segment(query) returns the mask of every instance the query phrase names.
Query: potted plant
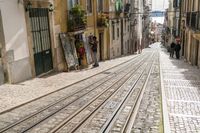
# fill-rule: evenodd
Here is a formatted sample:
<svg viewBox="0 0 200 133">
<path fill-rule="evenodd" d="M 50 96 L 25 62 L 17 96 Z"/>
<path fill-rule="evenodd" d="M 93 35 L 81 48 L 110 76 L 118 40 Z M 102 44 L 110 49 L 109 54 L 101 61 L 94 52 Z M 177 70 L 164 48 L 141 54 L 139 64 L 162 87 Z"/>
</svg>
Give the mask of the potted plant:
<svg viewBox="0 0 200 133">
<path fill-rule="evenodd" d="M 101 13 L 98 17 L 97 21 L 97 25 L 100 27 L 108 27 L 109 25 L 109 20 L 107 15 L 103 13 Z"/>
<path fill-rule="evenodd" d="M 82 9 L 80 5 L 75 5 L 69 12 L 68 26 L 68 30 L 70 31 L 74 31 L 81 30 L 86 28 L 86 21 L 87 23 L 86 18 L 86 12 Z"/>
</svg>

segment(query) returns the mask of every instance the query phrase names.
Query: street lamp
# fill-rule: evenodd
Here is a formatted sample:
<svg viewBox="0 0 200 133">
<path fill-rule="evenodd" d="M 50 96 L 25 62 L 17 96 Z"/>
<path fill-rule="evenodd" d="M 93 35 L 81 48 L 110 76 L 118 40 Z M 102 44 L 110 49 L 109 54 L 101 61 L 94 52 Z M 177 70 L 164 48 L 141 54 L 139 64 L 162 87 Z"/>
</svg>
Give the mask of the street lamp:
<svg viewBox="0 0 200 133">
<path fill-rule="evenodd" d="M 49 11 L 52 12 L 54 11 L 54 7 L 52 3 L 49 5 Z"/>
</svg>

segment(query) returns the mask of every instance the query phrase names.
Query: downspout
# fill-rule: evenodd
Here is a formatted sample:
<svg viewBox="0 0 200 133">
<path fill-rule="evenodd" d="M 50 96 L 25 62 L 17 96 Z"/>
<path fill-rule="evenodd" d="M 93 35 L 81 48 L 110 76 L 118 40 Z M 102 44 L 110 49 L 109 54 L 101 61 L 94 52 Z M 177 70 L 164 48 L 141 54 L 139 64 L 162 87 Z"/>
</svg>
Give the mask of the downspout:
<svg viewBox="0 0 200 133">
<path fill-rule="evenodd" d="M 97 10 L 97 0 L 93 0 L 92 3 L 93 1 L 93 14 L 94 18 L 93 16 L 94 26 L 94 35 L 97 37 L 96 31 L 97 27 L 97 13 L 98 15 Z M 95 5 L 95 3 L 96 3 L 96 4 Z"/>
<path fill-rule="evenodd" d="M 178 29 L 179 27 L 178 32 L 178 36 L 180 37 L 181 30 L 181 26 L 182 14 L 182 0 L 180 0 L 179 5 L 179 25 Z"/>
</svg>

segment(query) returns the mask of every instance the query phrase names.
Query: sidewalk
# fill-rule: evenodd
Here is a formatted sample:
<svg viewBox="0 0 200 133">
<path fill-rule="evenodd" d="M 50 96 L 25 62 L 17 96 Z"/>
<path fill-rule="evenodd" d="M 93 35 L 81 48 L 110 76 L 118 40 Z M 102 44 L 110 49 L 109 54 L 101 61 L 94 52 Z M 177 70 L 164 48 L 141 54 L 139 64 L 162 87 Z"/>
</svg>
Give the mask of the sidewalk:
<svg viewBox="0 0 200 133">
<path fill-rule="evenodd" d="M 166 109 L 164 109 L 164 119 L 165 129 L 169 128 L 167 133 L 199 133 L 200 131 L 200 70 L 188 64 L 182 60 L 178 60 L 170 58 L 169 59 L 169 55 L 162 51 L 160 60 L 161 62 L 161 69 L 163 80 L 163 92 L 165 93 L 165 97 L 162 98 L 167 100 L 166 101 Z M 163 107 L 165 106 L 163 103 Z"/>
<path fill-rule="evenodd" d="M 79 81 L 96 74 L 110 68 L 127 61 L 137 56 L 138 55 L 130 55 L 132 56 L 128 56 L 102 62 L 98 63 L 101 65 L 99 67 L 92 69 L 90 68 L 79 71 L 75 71 L 59 73 L 56 74 L 48 77 L 42 78 L 36 78 L 14 85 L 7 84 L 0 86 L 0 112 L 2 112 L 6 110 L 24 103 L 42 96 L 69 85 Z"/>
</svg>

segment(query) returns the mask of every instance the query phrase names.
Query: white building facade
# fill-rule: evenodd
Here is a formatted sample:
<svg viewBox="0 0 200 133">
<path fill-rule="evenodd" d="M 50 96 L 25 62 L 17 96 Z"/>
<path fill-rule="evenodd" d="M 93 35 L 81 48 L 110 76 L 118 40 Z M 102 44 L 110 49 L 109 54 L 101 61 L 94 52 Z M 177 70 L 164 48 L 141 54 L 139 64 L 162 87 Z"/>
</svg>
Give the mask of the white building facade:
<svg viewBox="0 0 200 133">
<path fill-rule="evenodd" d="M 16 83 L 23 81 L 50 71 L 56 68 L 56 58 L 55 47 L 56 49 L 53 25 L 53 14 L 50 10 L 50 8 L 53 4 L 53 0 L 43 0 L 39 1 L 33 0 L 28 1 L 26 0 L 0 0 L 0 37 L 1 39 L 0 44 L 1 49 L 0 76 L 0 82 L 3 83 L 3 82 Z"/>
</svg>

